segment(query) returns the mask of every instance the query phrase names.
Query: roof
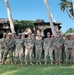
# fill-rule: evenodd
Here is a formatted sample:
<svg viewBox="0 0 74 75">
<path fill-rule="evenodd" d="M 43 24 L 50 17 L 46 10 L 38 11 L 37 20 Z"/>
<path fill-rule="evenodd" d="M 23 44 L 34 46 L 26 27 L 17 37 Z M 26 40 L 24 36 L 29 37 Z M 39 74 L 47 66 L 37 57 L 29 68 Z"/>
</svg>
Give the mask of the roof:
<svg viewBox="0 0 74 75">
<path fill-rule="evenodd" d="M 40 24 L 41 25 L 50 25 L 50 22 L 44 22 L 44 20 L 42 19 L 38 19 L 33 23 L 36 25 Z M 54 25 L 61 25 L 61 23 L 57 22 L 53 22 Z"/>
<path fill-rule="evenodd" d="M 0 18 L 0 23 L 9 23 L 9 20 L 6 18 Z M 13 19 L 13 22 L 15 22 L 17 21 Z"/>
</svg>

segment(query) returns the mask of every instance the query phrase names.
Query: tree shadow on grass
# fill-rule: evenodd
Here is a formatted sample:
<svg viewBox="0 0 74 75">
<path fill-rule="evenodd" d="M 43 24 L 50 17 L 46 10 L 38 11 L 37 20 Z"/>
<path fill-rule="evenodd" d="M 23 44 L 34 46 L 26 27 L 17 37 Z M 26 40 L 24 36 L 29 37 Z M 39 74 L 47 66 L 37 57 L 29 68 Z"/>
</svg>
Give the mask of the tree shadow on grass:
<svg viewBox="0 0 74 75">
<path fill-rule="evenodd" d="M 0 65 L 0 75 L 74 75 L 74 68 L 71 67 L 72 65 L 71 66 L 67 66 L 67 67 L 63 65 L 63 66 L 53 65 L 53 66 L 50 66 L 50 65 L 33 65 L 33 66 L 32 65 L 27 65 L 26 67 L 25 65 L 21 66 L 20 65 L 8 65 L 8 64 L 5 64 L 5 65 Z M 70 68 L 69 67 L 70 67 Z"/>
</svg>

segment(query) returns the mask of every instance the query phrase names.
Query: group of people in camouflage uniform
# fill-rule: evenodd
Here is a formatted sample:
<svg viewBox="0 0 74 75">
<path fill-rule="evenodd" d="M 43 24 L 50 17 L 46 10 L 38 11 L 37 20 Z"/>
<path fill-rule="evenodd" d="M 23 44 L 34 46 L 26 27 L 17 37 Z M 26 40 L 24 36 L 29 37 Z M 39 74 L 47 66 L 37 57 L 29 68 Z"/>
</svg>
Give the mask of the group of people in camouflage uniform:
<svg viewBox="0 0 74 75">
<path fill-rule="evenodd" d="M 16 33 L 7 33 L 9 34 L 3 33 L 3 37 L 4 38 L 0 39 L 0 51 L 1 55 L 0 58 L 1 66 L 3 63 L 4 65 L 6 61 L 9 57 L 9 63 L 12 64 L 17 64 L 20 60 L 20 64 L 23 65 L 25 61 L 25 65 L 29 64 L 28 63 L 29 61 L 31 65 L 35 64 L 33 62 L 33 58 L 35 61 L 37 66 L 37 64 L 41 64 L 40 65 L 42 64 L 42 60 L 43 58 L 44 60 L 44 64 L 46 65 L 49 61 L 52 66 L 53 64 L 53 63 L 61 65 L 62 60 L 62 56 L 65 56 L 64 60 L 66 57 L 66 64 L 69 64 L 71 60 L 72 63 L 74 63 L 74 42 L 73 35 L 71 34 L 67 34 L 65 38 L 61 35 L 61 31 L 59 30 L 57 31 L 56 32 L 56 36 L 51 35 L 50 32 L 47 32 L 47 38 L 44 38 L 44 40 L 41 34 L 34 35 L 36 34 L 30 33 L 28 33 L 28 37 L 26 38 L 25 39 L 25 35 L 20 33 L 19 32 L 17 37 L 15 34 Z M 64 53 L 63 55 L 63 51 L 65 51 Z M 44 57 L 42 58 L 42 54 Z M 43 53 L 44 50 L 44 55 Z M 62 50 L 63 49 L 65 50 Z"/>
</svg>

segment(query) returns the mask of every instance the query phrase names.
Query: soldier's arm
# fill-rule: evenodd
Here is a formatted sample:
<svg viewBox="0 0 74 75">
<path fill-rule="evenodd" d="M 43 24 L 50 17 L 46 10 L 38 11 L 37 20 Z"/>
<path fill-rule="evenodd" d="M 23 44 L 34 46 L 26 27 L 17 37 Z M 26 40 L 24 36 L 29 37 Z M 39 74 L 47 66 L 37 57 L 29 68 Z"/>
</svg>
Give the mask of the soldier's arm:
<svg viewBox="0 0 74 75">
<path fill-rule="evenodd" d="M 72 46 L 74 50 L 74 39 L 73 41 L 73 45 L 72 43 L 73 46 Z"/>
<path fill-rule="evenodd" d="M 26 37 L 24 44 L 25 47 L 28 47 L 27 39 Z"/>
<path fill-rule="evenodd" d="M 37 40 L 35 38 L 35 45 L 36 47 Z"/>
<path fill-rule="evenodd" d="M 15 42 L 11 39 L 11 41 L 8 47 L 8 49 L 10 49 L 14 47 Z"/>
<path fill-rule="evenodd" d="M 0 44 L 2 48 L 3 45 L 3 39 L 0 39 Z"/>
<path fill-rule="evenodd" d="M 51 38 L 50 45 L 50 46 L 53 50 L 54 46 L 54 39 Z"/>
<path fill-rule="evenodd" d="M 43 48 L 44 40 L 41 41 L 42 47 L 43 49 L 44 47 Z"/>
<path fill-rule="evenodd" d="M 32 42 L 30 46 L 32 49 L 34 45 L 34 40 L 32 40 Z"/>
<path fill-rule="evenodd" d="M 68 46 L 67 40 L 64 40 L 64 45 L 66 49 Z"/>
<path fill-rule="evenodd" d="M 61 46 L 63 45 L 65 40 L 64 41 L 63 36 L 60 43 L 60 47 Z"/>
<path fill-rule="evenodd" d="M 45 44 L 45 40 L 44 38 L 43 45 L 43 49 L 45 49 L 46 45 Z"/>
<path fill-rule="evenodd" d="M 53 44 L 55 46 L 57 46 L 56 39 L 54 37 Z"/>
</svg>

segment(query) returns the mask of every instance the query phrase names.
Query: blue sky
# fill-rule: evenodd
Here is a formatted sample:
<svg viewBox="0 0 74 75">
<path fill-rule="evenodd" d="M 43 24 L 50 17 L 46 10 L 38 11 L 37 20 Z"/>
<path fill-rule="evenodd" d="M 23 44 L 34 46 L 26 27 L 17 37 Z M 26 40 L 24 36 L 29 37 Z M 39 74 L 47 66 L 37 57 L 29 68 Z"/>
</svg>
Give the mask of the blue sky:
<svg viewBox="0 0 74 75">
<path fill-rule="evenodd" d="M 44 4 L 44 1 L 42 0 L 9 0 L 9 2 L 11 9 L 12 16 L 14 19 L 23 20 L 32 20 L 41 19 L 45 19 L 43 20 L 47 22 L 48 21 L 49 21 L 47 12 L 46 8 Z M 60 2 L 60 0 L 49 0 L 49 2 L 50 10 L 56 21 L 62 23 L 61 26 L 62 24 L 62 29 L 60 29 L 64 32 L 68 30 L 70 28 L 74 28 L 74 20 L 73 20 L 68 16 L 67 12 L 63 12 L 60 10 L 60 6 L 58 5 Z M 7 13 L 5 5 L 4 0 L 0 0 L 0 18 L 7 18 L 7 16 L 8 18 Z"/>
</svg>

